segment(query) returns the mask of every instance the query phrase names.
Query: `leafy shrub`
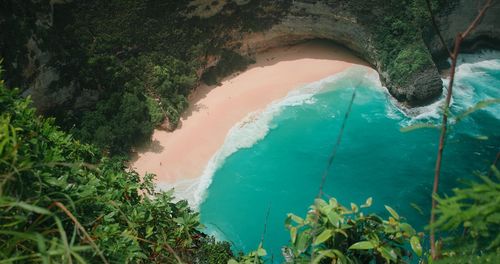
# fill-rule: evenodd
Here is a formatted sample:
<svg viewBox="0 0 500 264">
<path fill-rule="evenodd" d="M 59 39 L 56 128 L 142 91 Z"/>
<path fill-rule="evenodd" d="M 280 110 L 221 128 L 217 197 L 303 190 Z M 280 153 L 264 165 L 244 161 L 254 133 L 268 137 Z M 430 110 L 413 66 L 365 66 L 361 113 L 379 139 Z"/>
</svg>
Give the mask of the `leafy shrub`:
<svg viewBox="0 0 500 264">
<path fill-rule="evenodd" d="M 338 203 L 336 199 L 332 198 L 328 201 L 317 199 L 304 219 L 290 213 L 284 225 L 290 230 L 291 245 L 287 249 L 290 258 L 296 263 L 308 262 L 312 259 L 313 263 L 404 263 L 411 254 L 406 248 L 410 246 L 419 257 L 422 253 L 419 237 L 414 229 L 408 224 L 391 208 L 386 206 L 391 216 L 386 220 L 374 214 L 364 214 L 357 205 L 351 203 L 351 209 L 347 208 Z M 361 208 L 371 207 L 372 200 L 370 197 Z"/>
<path fill-rule="evenodd" d="M 492 263 L 500 259 L 500 173 L 493 165 L 493 175 L 489 176 L 478 174 L 479 181 L 468 181 L 466 188 L 454 188 L 452 196 L 436 197 L 438 204 L 436 211 L 438 218 L 435 224 L 435 228 L 448 233 L 449 237 L 444 239 L 445 246 L 441 254 L 444 256 L 443 263 Z"/>
<path fill-rule="evenodd" d="M 75 141 L 72 136 L 61 131 L 54 125 L 54 120 L 37 117 L 29 99 L 20 99 L 18 90 L 7 90 L 0 81 L 0 259 L 6 263 L 28 263 L 37 262 L 52 263 L 85 262 L 96 263 L 176 263 L 180 260 L 189 263 L 208 263 L 201 259 L 209 252 L 218 252 L 214 259 L 226 259 L 232 256 L 227 243 L 218 243 L 198 231 L 200 224 L 198 214 L 191 211 L 185 201 L 174 202 L 170 192 L 156 193 L 152 175 L 147 175 L 141 180 L 138 174 L 129 170 L 122 159 L 102 157 L 95 147 Z M 132 104 L 135 98 L 123 100 Z M 123 114 L 123 120 L 129 120 L 127 115 Z"/>
</svg>

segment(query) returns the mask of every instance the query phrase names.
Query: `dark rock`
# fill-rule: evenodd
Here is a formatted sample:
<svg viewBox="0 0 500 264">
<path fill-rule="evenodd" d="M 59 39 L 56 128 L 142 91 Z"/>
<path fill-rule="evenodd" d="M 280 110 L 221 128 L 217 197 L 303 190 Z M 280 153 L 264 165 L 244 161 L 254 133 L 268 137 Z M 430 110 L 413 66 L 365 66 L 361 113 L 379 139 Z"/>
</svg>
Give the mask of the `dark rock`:
<svg viewBox="0 0 500 264">
<path fill-rule="evenodd" d="M 478 14 L 479 6 L 478 1 L 464 0 L 458 0 L 457 3 L 451 5 L 437 16 L 436 20 L 441 34 L 450 50 L 452 50 L 455 38 L 458 33 L 465 31 Z M 498 3 L 491 6 L 481 21 L 462 44 L 461 48 L 461 52 L 474 52 L 482 48 L 495 49 L 500 49 L 500 6 Z M 429 27 L 424 33 L 424 39 L 431 53 L 434 57 L 440 68 L 448 68 L 450 64 L 446 62 L 448 58 L 446 51 L 433 28 Z"/>
<path fill-rule="evenodd" d="M 439 73 L 435 67 L 430 67 L 422 70 L 422 71 L 414 73 L 409 80 L 404 86 L 398 86 L 388 82 L 387 87 L 389 91 L 398 101 L 403 102 L 408 106 L 412 107 L 424 105 L 430 103 L 440 96 L 442 92 L 442 82 Z"/>
</svg>

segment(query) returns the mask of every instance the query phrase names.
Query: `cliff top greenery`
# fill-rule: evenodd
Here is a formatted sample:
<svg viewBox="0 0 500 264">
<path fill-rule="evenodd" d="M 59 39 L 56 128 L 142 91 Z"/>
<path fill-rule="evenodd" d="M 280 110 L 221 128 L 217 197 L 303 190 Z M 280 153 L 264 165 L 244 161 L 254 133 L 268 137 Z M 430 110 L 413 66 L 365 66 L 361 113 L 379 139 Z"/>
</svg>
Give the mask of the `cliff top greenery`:
<svg viewBox="0 0 500 264">
<path fill-rule="evenodd" d="M 7 90 L 0 80 L 0 253 L 1 263 L 234 263 L 265 263 L 266 250 L 261 246 L 247 255 L 233 256 L 228 242 L 218 242 L 202 233 L 198 214 L 191 211 L 185 201 L 174 202 L 171 192 L 156 193 L 152 175 L 147 175 L 141 180 L 138 174 L 126 168 L 122 159 L 103 157 L 95 147 L 82 143 L 56 127 L 53 120 L 37 116 L 28 99 L 20 97 L 18 89 Z M 394 209 L 386 206 L 390 216 L 386 219 L 365 211 L 372 203 L 371 197 L 361 207 L 352 203 L 348 209 L 332 198 L 327 201 L 318 198 L 305 218 L 290 214 L 284 224 L 290 232 L 290 243 L 285 250 L 287 260 L 296 263 L 368 263 L 406 263 L 411 255 L 413 259 L 429 255 L 419 241 L 425 240 L 425 234 L 416 232 Z M 500 172 L 492 165 L 489 175 L 479 175 L 479 181 L 469 183 L 469 187 L 454 190 L 454 196 L 439 198 L 437 229 L 449 232 L 449 238 L 442 249 L 443 263 L 493 263 L 500 258 Z"/>
<path fill-rule="evenodd" d="M 245 66 L 248 60 L 225 48 L 228 31 L 259 31 L 273 24 L 287 11 L 289 1 L 251 1 L 242 8 L 233 3 L 228 4 L 220 15 L 205 19 L 184 17 L 184 12 L 190 9 L 185 1 L 134 0 L 88 1 L 75 1 L 62 5 L 54 5 L 53 25 L 39 26 L 49 23 L 47 15 L 51 10 L 50 1 L 1 1 L 0 22 L 2 29 L 0 48 L 9 76 L 9 83 L 25 87 L 36 76 L 18 65 L 30 65 L 26 44 L 32 36 L 41 49 L 52 53 L 47 65 L 31 65 L 26 69 L 55 68 L 61 76 L 46 92 L 55 94 L 70 87 L 71 94 L 68 100 L 47 110 L 46 114 L 57 119 L 39 117 L 29 99 L 22 97 L 20 89 L 6 89 L 3 79 L 0 84 L 0 263 L 261 263 L 266 261 L 265 240 L 247 255 L 234 255 L 228 242 L 220 242 L 202 233 L 198 214 L 190 209 L 185 201 L 175 202 L 170 192 L 156 193 L 152 174 L 143 178 L 128 169 L 124 160 L 114 154 L 127 154 L 131 148 L 147 140 L 155 127 L 166 118 L 174 127 L 187 103 L 187 95 L 200 79 L 196 71 L 203 67 L 208 55 L 219 55 L 227 68 L 211 68 L 203 78 L 207 81 L 217 81 L 217 77 Z M 430 263 L 426 242 L 427 236 L 405 223 L 404 218 L 388 206 L 389 218 L 383 218 L 368 212 L 371 198 L 363 205 L 342 206 L 334 199 L 316 199 L 305 217 L 289 215 L 285 225 L 290 234 L 290 242 L 285 249 L 287 260 L 296 263 L 404 263 L 419 258 Z M 438 202 L 436 227 L 450 238 L 440 242 L 442 257 L 437 263 L 496 263 L 500 257 L 500 173 L 494 165 L 489 172 L 478 174 L 478 180 L 456 189 L 451 196 L 436 197 Z M 427 18 L 421 1 L 391 1 L 376 8 L 387 16 L 379 22 L 373 12 L 379 1 L 346 1 L 359 16 L 372 26 L 380 59 L 397 85 L 405 83 L 411 72 L 422 70 L 432 61 L 421 40 L 422 28 Z M 449 1 L 432 1 L 435 8 Z"/>
<path fill-rule="evenodd" d="M 189 1 L 164 1 L 110 0 L 70 1 L 64 4 L 51 5 L 49 1 L 17 1 L 7 0 L 2 2 L 2 19 L 0 23 L 5 30 L 0 35 L 0 56 L 4 58 L 9 84 L 26 89 L 40 71 L 54 69 L 59 76 L 44 93 L 50 94 L 59 99 L 58 93 L 65 95 L 64 99 L 45 102 L 42 110 L 45 115 L 56 117 L 56 121 L 64 130 L 71 130 L 75 137 L 86 142 L 95 144 L 109 154 L 126 154 L 135 146 L 148 141 L 153 129 L 166 119 L 169 128 L 175 128 L 182 112 L 188 107 L 187 96 L 200 80 L 212 83 L 234 71 L 242 69 L 252 61 L 233 52 L 228 46 L 236 33 L 262 31 L 276 23 L 286 15 L 291 5 L 291 1 L 267 1 L 257 0 L 238 2 L 229 0 L 216 15 L 204 18 L 188 15 L 196 8 L 189 5 Z M 421 71 L 433 63 L 422 39 L 422 28 L 430 24 L 424 0 L 390 1 L 380 5 L 380 1 L 339 1 L 324 1 L 332 5 L 345 5 L 375 37 L 373 44 L 377 50 L 372 55 L 384 72 L 388 73 L 388 85 L 397 86 L 406 85 L 413 73 Z M 31 65 L 37 54 L 28 53 L 27 43 L 31 38 L 42 52 L 49 53 L 47 65 Z M 200 77 L 200 71 L 206 67 L 207 59 L 214 56 L 220 58 L 219 66 L 206 69 L 204 75 Z M 454 1 L 432 0 L 435 10 Z"/>
<path fill-rule="evenodd" d="M 35 111 L 30 105 L 30 100 L 20 98 L 18 90 L 7 90 L 1 81 L 0 89 L 0 263 L 151 263 L 177 263 L 176 259 L 180 258 L 189 263 L 210 259 L 215 263 L 224 263 L 231 255 L 228 243 L 215 241 L 198 231 L 200 226 L 198 213 L 192 212 L 185 201 L 173 202 L 171 192 L 158 193 L 154 191 L 153 175 L 148 175 L 141 180 L 138 174 L 127 169 L 123 160 L 102 157 L 95 147 L 81 143 L 55 126 L 53 119 L 46 119 L 36 116 Z"/>
</svg>

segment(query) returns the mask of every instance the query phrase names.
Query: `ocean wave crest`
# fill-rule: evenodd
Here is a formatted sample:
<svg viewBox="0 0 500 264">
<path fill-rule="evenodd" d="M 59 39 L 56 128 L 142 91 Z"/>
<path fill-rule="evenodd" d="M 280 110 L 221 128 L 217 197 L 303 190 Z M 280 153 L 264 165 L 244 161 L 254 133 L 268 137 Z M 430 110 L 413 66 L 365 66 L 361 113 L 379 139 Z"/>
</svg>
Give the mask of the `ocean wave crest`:
<svg viewBox="0 0 500 264">
<path fill-rule="evenodd" d="M 287 107 L 297 106 L 307 104 L 312 104 L 316 101 L 313 96 L 321 92 L 326 92 L 335 87 L 345 87 L 347 80 L 350 86 L 359 85 L 359 84 L 351 81 L 360 77 L 351 78 L 362 74 L 368 78 L 362 78 L 363 82 L 380 82 L 376 73 L 374 74 L 365 67 L 353 66 L 347 70 L 318 81 L 303 86 L 293 90 L 284 98 L 273 102 L 263 111 L 248 114 L 245 118 L 230 129 L 222 146 L 209 161 L 202 174 L 197 180 L 190 182 L 188 187 L 182 186 L 184 190 L 180 195 L 182 199 L 186 199 L 193 208 L 198 209 L 205 197 L 206 191 L 212 182 L 212 178 L 216 170 L 220 168 L 228 157 L 240 149 L 249 148 L 264 138 L 272 128 L 272 121 L 281 111 Z"/>
<path fill-rule="evenodd" d="M 473 82 L 477 82 L 484 78 L 488 77 L 490 72 L 500 70 L 500 52 L 486 50 L 476 54 L 460 54 L 456 70 L 453 92 L 451 103 L 451 111 L 454 113 L 460 113 L 473 106 L 482 100 L 496 98 L 500 96 L 496 87 L 487 87 L 492 85 L 484 82 L 480 90 L 474 88 Z M 449 77 L 442 78 L 443 84 L 443 92 L 439 99 L 428 105 L 419 107 L 409 108 L 400 104 L 393 98 L 391 98 L 389 108 L 387 112 L 394 119 L 394 113 L 399 113 L 401 120 L 400 125 L 404 127 L 422 123 L 438 123 L 441 118 L 442 108 L 448 91 Z M 500 119 L 500 111 L 495 111 L 491 107 L 485 110 L 493 114 L 496 119 Z"/>
</svg>

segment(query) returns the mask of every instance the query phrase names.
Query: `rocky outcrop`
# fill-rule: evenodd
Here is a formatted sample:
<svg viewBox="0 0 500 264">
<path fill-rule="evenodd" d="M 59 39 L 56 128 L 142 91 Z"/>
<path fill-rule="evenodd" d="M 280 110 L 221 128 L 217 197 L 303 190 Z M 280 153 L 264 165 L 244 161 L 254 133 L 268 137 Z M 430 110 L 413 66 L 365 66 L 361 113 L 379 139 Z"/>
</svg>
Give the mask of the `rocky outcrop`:
<svg viewBox="0 0 500 264">
<path fill-rule="evenodd" d="M 376 47 L 374 33 L 370 30 L 365 21 L 360 21 L 359 17 L 352 12 L 347 5 L 329 3 L 332 1 L 303 1 L 294 1 L 287 15 L 281 19 L 279 23 L 264 32 L 242 34 L 234 39 L 238 40 L 231 44 L 242 54 L 251 55 L 270 48 L 294 44 L 309 39 L 326 39 L 343 45 L 371 64 L 380 74 L 382 81 L 392 95 L 400 101 L 410 106 L 414 106 L 428 103 L 439 96 L 442 90 L 442 82 L 437 67 L 430 62 L 428 66 L 411 73 L 403 84 L 397 84 L 388 69 L 388 65 L 381 64 L 380 52 Z"/>
<path fill-rule="evenodd" d="M 440 32 L 448 47 L 453 47 L 454 40 L 457 33 L 465 31 L 470 24 L 477 16 L 479 7 L 478 1 L 460 0 L 439 14 L 436 19 Z M 500 49 L 500 6 L 498 3 L 490 7 L 490 8 L 476 28 L 471 33 L 462 45 L 461 52 L 473 52 L 483 48 L 496 49 Z M 424 38 L 429 49 L 438 64 L 442 67 L 447 67 L 446 58 L 447 60 L 446 50 L 441 43 L 433 28 L 428 28 L 424 34 Z"/>
<path fill-rule="evenodd" d="M 279 13 L 271 26 L 256 30 L 242 30 L 238 28 L 228 32 L 223 38 L 228 40 L 225 46 L 228 50 L 237 52 L 242 55 L 251 57 L 255 54 L 274 47 L 290 45 L 311 39 L 327 39 L 347 47 L 374 67 L 379 73 L 383 83 L 394 97 L 408 106 L 415 106 L 425 104 L 438 97 L 442 90 L 442 82 L 436 64 L 440 67 L 447 67 L 443 63 L 446 54 L 440 42 L 430 26 L 424 30 L 423 37 L 417 36 L 417 42 L 412 44 L 434 60 L 428 59 L 423 66 L 395 73 L 394 69 L 399 69 L 398 65 L 409 65 L 413 63 L 412 56 L 395 56 L 388 61 L 384 54 L 391 45 L 387 46 L 385 51 L 380 48 L 380 37 L 372 25 L 381 22 L 385 15 L 382 1 L 342 0 L 295 0 L 279 6 L 286 11 Z M 12 65 L 23 65 L 23 77 L 27 82 L 25 94 L 31 94 L 38 110 L 45 113 L 47 109 L 55 109 L 64 104 L 71 104 L 73 109 L 83 109 L 93 105 L 98 100 L 100 91 L 82 89 L 77 82 L 58 83 L 58 79 L 63 79 L 56 70 L 47 63 L 51 57 L 49 53 L 39 48 L 43 43 L 34 32 L 24 45 L 28 51 L 27 61 L 24 65 L 13 60 Z M 437 20 L 442 34 L 450 48 L 456 33 L 464 30 L 477 14 L 477 2 L 468 0 L 450 0 L 453 4 L 438 14 Z M 482 22 L 473 32 L 464 45 L 463 51 L 472 51 L 482 47 L 499 48 L 500 41 L 500 5 L 494 5 L 488 12 Z M 228 8 L 245 9 L 249 2 L 260 2 L 255 0 L 227 1 L 196 0 L 187 6 L 191 11 L 186 17 L 199 16 L 202 20 L 216 15 L 220 12 L 230 13 Z M 54 5 L 69 2 L 65 0 L 52 0 L 45 4 L 48 8 L 36 13 L 36 27 L 48 29 L 52 25 Z M 196 75 L 201 76 L 216 65 L 225 63 L 219 54 L 206 54 Z M 401 63 L 392 63 L 401 57 Z M 56 85 L 58 89 L 50 89 Z M 363 6 L 360 12 L 357 8 Z M 0 25 L 3 20 L 0 16 Z"/>
<path fill-rule="evenodd" d="M 433 68 L 428 68 L 418 72 L 413 73 L 409 80 L 404 86 L 391 86 L 389 83 L 389 90 L 393 96 L 401 102 L 406 102 L 410 106 L 421 105 L 426 104 L 432 102 L 436 98 L 440 96 L 442 91 L 442 82 L 436 68 L 432 67 Z"/>
</svg>

